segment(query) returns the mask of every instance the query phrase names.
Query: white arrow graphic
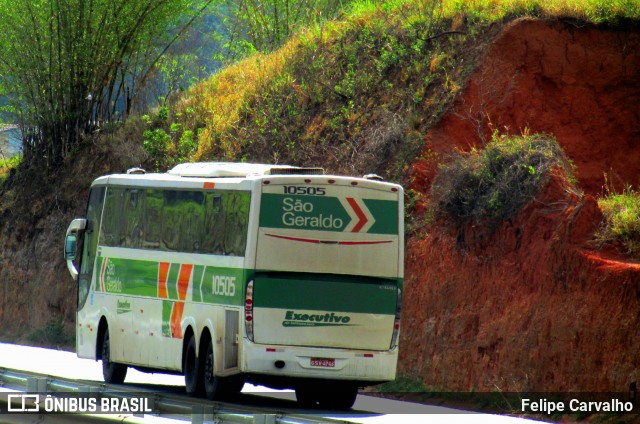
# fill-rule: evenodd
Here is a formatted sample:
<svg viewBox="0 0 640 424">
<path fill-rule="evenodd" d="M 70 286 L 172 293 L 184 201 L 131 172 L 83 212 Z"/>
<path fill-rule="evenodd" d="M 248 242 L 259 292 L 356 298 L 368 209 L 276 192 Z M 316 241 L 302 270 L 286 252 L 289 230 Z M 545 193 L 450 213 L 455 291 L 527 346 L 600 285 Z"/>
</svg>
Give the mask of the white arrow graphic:
<svg viewBox="0 0 640 424">
<path fill-rule="evenodd" d="M 339 198 L 340 201 L 343 207 L 348 214 L 351 220 L 342 232 L 364 233 L 368 232 L 370 228 L 374 225 L 375 219 L 362 200 L 351 197 Z"/>
</svg>

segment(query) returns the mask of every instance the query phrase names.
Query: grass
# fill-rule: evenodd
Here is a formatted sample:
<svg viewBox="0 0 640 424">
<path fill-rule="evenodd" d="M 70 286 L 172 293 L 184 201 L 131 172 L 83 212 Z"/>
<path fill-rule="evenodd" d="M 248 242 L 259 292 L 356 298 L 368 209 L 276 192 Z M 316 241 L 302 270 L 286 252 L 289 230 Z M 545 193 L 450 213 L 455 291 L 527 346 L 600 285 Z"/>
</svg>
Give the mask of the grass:
<svg viewBox="0 0 640 424">
<path fill-rule="evenodd" d="M 626 19 L 640 19 L 640 8 L 635 0 L 547 0 L 433 0 L 358 0 L 350 3 L 343 15 L 322 24 L 316 22 L 294 34 L 281 48 L 269 54 L 257 53 L 227 67 L 206 81 L 195 85 L 180 99 L 171 105 L 167 122 L 148 126 L 145 141 L 160 170 L 175 162 L 188 160 L 262 161 L 303 165 L 322 165 L 330 171 L 354 174 L 374 172 L 392 180 L 403 181 L 408 166 L 419 152 L 428 129 L 446 109 L 463 85 L 465 78 L 474 67 L 475 58 L 465 54 L 480 45 L 483 29 L 495 22 L 520 16 L 563 17 L 586 23 L 616 23 Z"/>
<path fill-rule="evenodd" d="M 608 243 L 617 245 L 620 250 L 635 258 L 640 258 L 640 193 L 628 185 L 622 193 L 614 193 L 609 191 L 602 197 L 598 199 L 598 204 L 603 214 L 603 222 L 601 227 L 596 234 L 596 240 L 601 245 Z"/>
<path fill-rule="evenodd" d="M 495 133 L 492 139 L 482 150 L 473 149 L 470 153 L 457 152 L 449 163 L 441 167 L 432 185 L 432 196 L 434 200 L 435 215 L 458 225 L 464 225 L 471 222 L 483 224 L 491 228 L 516 215 L 525 203 L 531 201 L 548 180 L 552 172 L 559 168 L 564 175 L 572 176 L 572 165 L 557 142 L 552 136 L 541 134 L 514 136 L 500 136 Z"/>
<path fill-rule="evenodd" d="M 456 13 L 466 13 L 472 18 L 487 21 L 497 21 L 512 16 L 558 17 L 571 18 L 596 24 L 607 23 L 617 24 L 624 19 L 640 19 L 640 7 L 636 0 L 611 0 L 607 1 L 599 0 L 443 0 L 443 7 L 446 16 Z"/>
</svg>

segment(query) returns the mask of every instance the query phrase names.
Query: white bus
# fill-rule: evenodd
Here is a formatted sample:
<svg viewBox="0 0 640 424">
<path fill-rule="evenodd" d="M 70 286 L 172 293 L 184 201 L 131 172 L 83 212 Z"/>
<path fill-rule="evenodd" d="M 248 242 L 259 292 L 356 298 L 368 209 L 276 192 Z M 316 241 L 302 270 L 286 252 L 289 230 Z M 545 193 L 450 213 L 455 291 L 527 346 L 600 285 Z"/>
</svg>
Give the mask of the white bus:
<svg viewBox="0 0 640 424">
<path fill-rule="evenodd" d="M 398 185 L 364 178 L 324 175 L 321 169 L 270 165 L 227 163 L 190 163 L 177 166 L 165 174 L 148 174 L 141 170 L 97 178 L 92 184 L 85 216 L 72 221 L 66 233 L 65 255 L 70 273 L 77 282 L 77 356 L 101 360 L 105 382 L 123 383 L 128 366 L 145 371 L 183 373 L 188 394 L 213 398 L 240 390 L 245 381 L 277 388 L 293 388 L 301 405 L 350 409 L 359 388 L 395 379 L 403 279 L 403 189 Z"/>
</svg>

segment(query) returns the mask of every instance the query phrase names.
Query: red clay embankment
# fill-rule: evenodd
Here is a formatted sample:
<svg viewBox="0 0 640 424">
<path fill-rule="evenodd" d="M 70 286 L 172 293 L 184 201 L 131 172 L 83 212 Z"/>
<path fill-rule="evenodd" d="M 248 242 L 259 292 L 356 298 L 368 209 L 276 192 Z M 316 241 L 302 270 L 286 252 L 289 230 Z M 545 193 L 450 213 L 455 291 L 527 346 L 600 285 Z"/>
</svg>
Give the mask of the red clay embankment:
<svg viewBox="0 0 640 424">
<path fill-rule="evenodd" d="M 412 165 L 413 187 L 427 196 L 437 168 L 436 161 L 454 149 L 467 149 L 489 139 L 492 130 L 519 134 L 523 131 L 553 133 L 576 166 L 578 186 L 586 195 L 568 189 L 562 177 L 555 177 L 519 215 L 491 234 L 480 228 L 448 229 L 435 222 L 408 239 L 400 373 L 420 376 L 426 386 L 447 390 L 562 391 L 626 391 L 631 383 L 640 379 L 640 265 L 608 248 L 607 253 L 594 250 L 591 240 L 602 216 L 592 195 L 601 193 L 605 176 L 619 189 L 624 183 L 640 184 L 640 32 L 636 29 L 606 29 L 560 22 L 522 19 L 507 25 L 471 76 L 451 111 L 428 134 L 422 160 Z"/>
</svg>

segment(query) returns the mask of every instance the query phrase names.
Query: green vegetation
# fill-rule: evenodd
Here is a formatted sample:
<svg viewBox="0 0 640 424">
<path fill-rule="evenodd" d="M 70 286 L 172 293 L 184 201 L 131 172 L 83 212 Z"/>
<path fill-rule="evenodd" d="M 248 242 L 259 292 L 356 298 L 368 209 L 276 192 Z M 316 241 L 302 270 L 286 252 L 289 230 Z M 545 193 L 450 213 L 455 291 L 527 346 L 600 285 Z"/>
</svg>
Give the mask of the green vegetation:
<svg viewBox="0 0 640 424">
<path fill-rule="evenodd" d="M 8 158 L 0 157 L 0 182 L 7 178 L 7 176 L 11 171 L 13 169 L 17 168 L 21 160 L 21 156 L 17 155 Z"/>
<path fill-rule="evenodd" d="M 600 244 L 611 243 L 618 246 L 620 250 L 634 257 L 640 257 L 640 193 L 628 185 L 622 193 L 617 194 L 609 191 L 602 197 L 598 199 L 598 204 L 603 214 L 603 224 L 596 234 L 596 239 Z"/>
<path fill-rule="evenodd" d="M 548 17 L 564 17 L 597 24 L 602 23 L 616 24 L 625 19 L 640 19 L 640 7 L 637 0 L 610 0 L 606 1 L 598 0 L 444 0 L 442 5 L 446 16 L 457 13 L 466 13 L 469 18 L 487 21 L 497 21 L 508 17 L 525 16 Z"/>
<path fill-rule="evenodd" d="M 477 222 L 492 226 L 516 215 L 522 206 L 532 200 L 554 171 L 558 170 L 572 180 L 572 166 L 561 148 L 552 136 L 545 135 L 499 136 L 495 134 L 492 139 L 482 150 L 473 149 L 470 153 L 456 153 L 452 161 L 441 168 L 432 186 L 436 214 L 458 224 L 464 225 L 469 222 Z"/>
<path fill-rule="evenodd" d="M 191 129 L 183 130 L 183 124 L 178 122 L 170 123 L 168 119 L 169 115 L 169 108 L 166 106 L 161 106 L 153 116 L 149 115 L 143 115 L 142 120 L 145 126 L 142 136 L 143 142 L 143 147 L 153 162 L 153 166 L 157 169 L 167 169 L 172 167 L 179 163 L 187 162 L 197 148 L 197 143 L 195 135 Z M 189 110 L 184 112 L 189 116 L 193 116 L 193 111 Z M 181 118 L 182 113 L 178 113 L 177 118 Z"/>
<path fill-rule="evenodd" d="M 191 160 L 212 160 L 288 162 L 302 165 L 323 163 L 326 168 L 336 172 L 353 173 L 376 172 L 390 179 L 404 180 L 407 167 L 420 151 L 427 130 L 440 116 L 461 88 L 479 53 L 469 54 L 483 44 L 484 29 L 495 22 L 520 16 L 561 17 L 584 23 L 618 24 L 626 19 L 640 19 L 640 11 L 636 1 L 584 1 L 478 0 L 474 1 L 444 0 L 421 1 L 413 0 L 360 0 L 344 3 L 348 9 L 335 20 L 306 19 L 307 28 L 296 24 L 288 41 L 264 43 L 252 40 L 247 20 L 249 9 L 244 9 L 235 22 L 246 31 L 243 40 L 258 52 L 230 65 L 208 80 L 193 86 L 181 99 L 171 106 L 168 125 L 179 123 L 179 130 L 170 135 L 175 145 L 188 130 L 188 139 L 194 139 L 198 146 Z M 166 165 L 166 149 L 149 149 L 159 170 Z M 261 25 L 263 38 L 275 30 L 276 21 Z M 333 3 L 325 2 L 322 7 L 333 10 Z M 270 53 L 266 52 L 280 43 L 281 47 Z M 269 10 L 276 11 L 276 0 Z"/>
</svg>

